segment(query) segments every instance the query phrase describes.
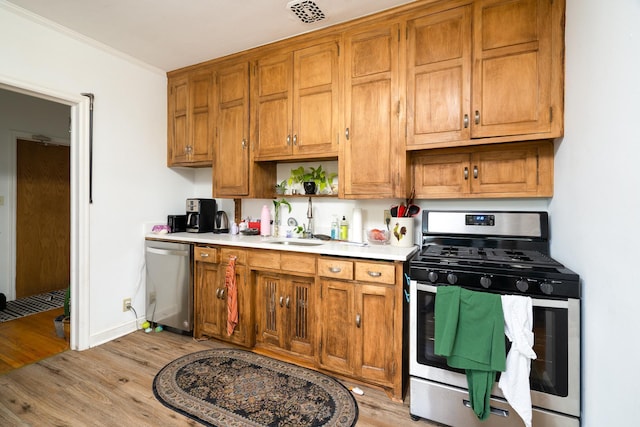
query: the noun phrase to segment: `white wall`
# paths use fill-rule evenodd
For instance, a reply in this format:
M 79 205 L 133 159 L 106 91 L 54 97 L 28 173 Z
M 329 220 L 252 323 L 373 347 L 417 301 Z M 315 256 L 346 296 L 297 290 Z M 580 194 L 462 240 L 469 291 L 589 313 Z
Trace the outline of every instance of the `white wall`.
M 586 427 L 637 424 L 638 397 L 637 388 L 640 377 L 635 367 L 640 349 L 640 335 L 637 330 L 640 295 L 639 243 L 640 197 L 640 175 L 638 164 L 640 157 L 640 108 L 640 3 L 636 0 L 567 0 L 566 45 L 565 136 L 557 148 L 555 168 L 557 190 L 550 206 L 552 233 L 552 255 L 579 273 L 582 277 L 583 305 L 583 411 Z
M 94 130 L 93 203 L 90 208 L 90 283 L 79 284 L 89 287 L 90 303 L 89 341 L 93 346 L 133 330 L 135 326 L 133 313 L 122 313 L 122 299 L 130 296 L 139 315 L 144 316 L 144 297 L 139 285 L 139 274 L 143 253 L 143 226 L 146 221 L 166 220 L 166 214 L 184 212 L 184 200 L 194 192 L 194 172 L 190 170 L 171 170 L 166 167 L 166 75 L 160 71 L 99 48 L 67 33 L 23 16 L 6 3 L 0 4 L 0 82 L 15 81 L 47 89 L 51 92 L 69 95 L 71 99 L 83 92 L 95 93 Z

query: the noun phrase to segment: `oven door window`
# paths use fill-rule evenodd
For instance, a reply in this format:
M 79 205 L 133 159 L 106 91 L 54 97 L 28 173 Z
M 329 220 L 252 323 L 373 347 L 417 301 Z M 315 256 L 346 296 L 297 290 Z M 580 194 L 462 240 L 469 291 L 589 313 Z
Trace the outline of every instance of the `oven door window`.
M 568 395 L 568 313 L 567 309 L 534 306 L 533 312 L 534 328 L 534 348 L 538 358 L 531 363 L 530 386 L 532 390 L 548 393 L 564 397 Z M 417 295 L 417 320 L 416 324 L 417 342 L 417 352 L 416 356 L 418 363 L 464 374 L 463 370 L 452 368 L 447 365 L 446 358 L 435 355 L 434 350 L 435 323 L 434 319 L 435 299 L 436 295 L 430 292 L 418 290 Z M 510 343 L 505 336 L 506 352 L 510 350 Z

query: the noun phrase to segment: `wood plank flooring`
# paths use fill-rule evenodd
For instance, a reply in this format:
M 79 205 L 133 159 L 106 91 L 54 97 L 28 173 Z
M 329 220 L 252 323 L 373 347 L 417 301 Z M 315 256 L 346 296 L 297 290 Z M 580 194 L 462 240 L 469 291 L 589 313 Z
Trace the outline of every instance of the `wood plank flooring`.
M 55 330 L 54 319 L 64 313 L 64 308 L 59 308 L 0 323 L 0 374 L 40 360 L 69 349 L 68 323 L 66 327 L 66 334 L 65 338 L 58 337 Z
M 192 338 L 168 332 L 152 333 L 136 332 L 91 349 L 79 352 L 69 350 L 40 361 L 0 375 L 0 426 L 196 426 L 198 423 L 163 406 L 153 395 L 152 382 L 157 372 L 169 362 L 185 354 L 210 348 L 229 347 L 225 344 L 214 341 L 197 341 Z M 408 403 L 392 402 L 383 391 L 359 385 L 365 392 L 364 396 L 355 396 L 359 406 L 359 418 L 357 426 L 406 426 L 423 427 L 436 425 L 423 420 L 414 421 L 410 418 Z M 347 387 L 356 384 L 344 382 Z

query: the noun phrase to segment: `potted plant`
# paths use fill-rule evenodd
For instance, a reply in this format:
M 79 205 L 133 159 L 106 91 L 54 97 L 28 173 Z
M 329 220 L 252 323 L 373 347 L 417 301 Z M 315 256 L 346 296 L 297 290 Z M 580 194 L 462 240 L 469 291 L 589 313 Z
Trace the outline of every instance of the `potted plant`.
M 284 180 L 278 184 L 275 185 L 275 190 L 276 194 L 281 195 L 285 194 L 286 193 L 287 185 L 287 181 L 286 179 Z
M 291 170 L 291 175 L 288 180 L 289 184 L 298 183 L 302 183 L 303 187 L 305 190 L 305 194 L 316 194 L 316 192 L 323 192 L 327 187 L 330 189 L 334 178 L 338 175 L 335 173 L 327 173 L 320 164 L 317 168 L 311 167 L 307 170 L 302 166 Z

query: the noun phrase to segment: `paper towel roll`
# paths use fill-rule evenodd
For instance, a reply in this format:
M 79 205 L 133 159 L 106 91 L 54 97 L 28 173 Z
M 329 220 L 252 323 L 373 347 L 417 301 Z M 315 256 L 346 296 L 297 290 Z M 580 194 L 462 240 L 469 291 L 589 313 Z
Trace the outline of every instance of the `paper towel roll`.
M 357 242 L 362 242 L 363 240 L 362 214 L 362 210 L 359 208 L 354 208 L 352 216 L 352 235 L 350 240 Z

